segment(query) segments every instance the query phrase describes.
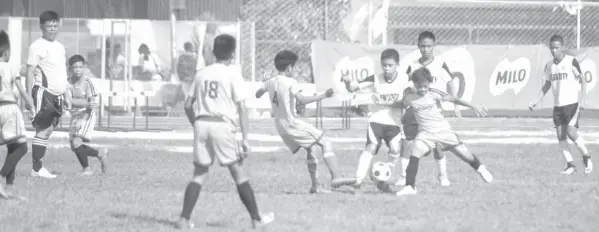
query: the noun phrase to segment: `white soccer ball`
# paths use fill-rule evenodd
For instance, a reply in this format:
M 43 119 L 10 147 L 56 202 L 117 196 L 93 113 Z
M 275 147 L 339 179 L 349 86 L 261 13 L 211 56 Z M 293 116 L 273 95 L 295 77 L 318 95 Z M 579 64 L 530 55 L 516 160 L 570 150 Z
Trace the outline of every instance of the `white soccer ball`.
M 390 180 L 391 179 L 392 171 L 391 167 L 388 163 L 384 162 L 377 162 L 372 165 L 371 170 L 371 176 L 373 181 L 378 182 L 385 182 Z

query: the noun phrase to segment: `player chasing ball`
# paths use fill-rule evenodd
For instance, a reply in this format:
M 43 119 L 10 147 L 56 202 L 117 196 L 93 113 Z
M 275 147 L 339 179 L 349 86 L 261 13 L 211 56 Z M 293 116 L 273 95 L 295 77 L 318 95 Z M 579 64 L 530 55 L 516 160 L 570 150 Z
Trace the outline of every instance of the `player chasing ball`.
M 552 89 L 554 98 L 553 119 L 559 144 L 559 149 L 566 161 L 566 168 L 560 173 L 569 175 L 575 172 L 576 168 L 573 162 L 568 143 L 568 138 L 576 145 L 582 156 L 586 174 L 592 173 L 593 167 L 590 154 L 587 148 L 585 140 L 578 133 L 580 109 L 583 108 L 586 92 L 586 82 L 583 76 L 579 63 L 575 57 L 564 54 L 564 41 L 562 36 L 555 35 L 550 38 L 550 49 L 553 59 L 546 64 L 544 72 L 544 84 L 537 98 L 528 106 L 532 112 L 538 104 L 549 90 Z
M 28 151 L 25 125 L 22 112 L 17 104 L 17 94 L 13 92 L 13 88 L 16 86 L 23 103 L 25 104 L 25 108 L 31 112 L 33 108 L 33 102 L 25 90 L 18 72 L 19 69 L 14 68 L 9 64 L 10 52 L 10 42 L 8 34 L 3 29 L 0 33 L 0 145 L 7 145 L 7 154 L 0 172 L 0 198 L 7 199 L 14 196 L 7 191 L 7 186 L 13 186 L 15 179 L 15 172 L 17 164 Z
M 374 154 L 377 154 L 381 146 L 381 142 L 384 141 L 388 148 L 388 164 L 394 167 L 398 161 L 400 154 L 402 131 L 400 126 L 401 120 L 401 108 L 394 103 L 402 98 L 399 91 L 403 89 L 407 86 L 407 77 L 402 73 L 397 70 L 399 62 L 400 56 L 398 51 L 394 49 L 386 49 L 381 54 L 380 60 L 383 71 L 382 73 L 370 76 L 359 82 L 351 82 L 348 89 L 352 92 L 359 91 L 370 86 L 373 88 L 373 97 L 374 103 L 384 107 L 384 108 L 372 114 L 368 121 L 366 144 L 359 157 L 359 162 L 356 173 L 356 181 L 355 188 L 359 189 L 362 182 L 367 176 Z
M 425 67 L 415 70 L 410 77 L 415 87 L 409 87 L 405 89 L 403 97 L 400 104 L 413 109 L 414 117 L 418 124 L 418 132 L 411 146 L 411 150 L 410 157 L 406 172 L 406 185 L 401 190 L 396 193 L 397 196 L 410 195 L 416 194 L 415 181 L 418 170 L 420 158 L 437 148 L 450 151 L 467 163 L 475 170 L 479 173 L 483 180 L 489 183 L 493 180 L 492 176 L 486 168 L 479 160 L 458 137 L 451 127 L 449 123 L 443 116 L 439 103 L 445 101 L 464 106 L 473 109 L 478 116 L 487 116 L 486 110 L 472 105 L 468 102 L 434 89 L 430 87 L 434 80 L 432 73 Z
M 253 190 L 249 183 L 249 178 L 242 167 L 242 163 L 250 149 L 248 139 L 249 120 L 245 101 L 247 97 L 245 83 L 240 69 L 231 64 L 236 48 L 236 39 L 232 36 L 224 34 L 217 36 L 214 40 L 213 53 L 217 61 L 197 72 L 184 106 L 189 121 L 193 126 L 194 133 L 193 154 L 194 174 L 185 191 L 183 207 L 177 227 L 181 229 L 193 228 L 190 217 L 198 198 L 203 185 L 208 175 L 210 166 L 217 160 L 223 166 L 228 167 L 231 175 L 237 186 L 238 192 L 242 202 L 248 210 L 254 228 L 266 225 L 274 220 L 274 213 L 260 214 L 257 205 Z M 236 139 L 236 122 L 235 118 L 238 114 L 242 137 L 241 146 L 242 152 Z
M 93 148 L 86 144 L 91 141 L 90 133 L 93 133 L 96 120 L 96 110 L 98 106 L 98 95 L 92 81 L 83 75 L 84 67 L 86 63 L 84 58 L 80 55 L 74 55 L 69 60 L 69 65 L 72 75 L 70 79 L 71 86 L 66 93 L 70 95 L 72 106 L 70 110 L 71 115 L 70 128 L 70 143 L 71 149 L 76 155 L 83 169 L 79 175 L 86 176 L 93 175 L 93 171 L 89 166 L 88 157 L 96 157 L 100 161 L 101 169 L 104 174 L 107 170 L 107 163 L 108 151 L 105 147 L 99 150 Z
M 331 97 L 335 94 L 331 88 L 321 94 L 314 96 L 304 95 L 297 81 L 293 77 L 295 65 L 299 58 L 297 54 L 287 50 L 283 50 L 276 55 L 274 59 L 275 68 L 277 69 L 278 75 L 265 81 L 255 95 L 258 99 L 268 92 L 274 116 L 275 126 L 284 143 L 294 155 L 303 147 L 307 153 L 307 166 L 311 181 L 310 193 L 325 193 L 329 190 L 321 189 L 317 172 L 318 160 L 314 153 L 313 147 L 315 145 L 321 148 L 325 162 L 328 167 L 332 179 L 331 183 L 331 187 L 336 188 L 345 185 L 351 185 L 355 183 L 355 179 L 346 178 L 342 178 L 339 169 L 338 161 L 333 149 L 332 143 L 329 139 L 324 137 L 324 132 L 315 128 L 315 127 L 296 118 L 294 112 L 296 100 L 302 104 L 307 104 Z

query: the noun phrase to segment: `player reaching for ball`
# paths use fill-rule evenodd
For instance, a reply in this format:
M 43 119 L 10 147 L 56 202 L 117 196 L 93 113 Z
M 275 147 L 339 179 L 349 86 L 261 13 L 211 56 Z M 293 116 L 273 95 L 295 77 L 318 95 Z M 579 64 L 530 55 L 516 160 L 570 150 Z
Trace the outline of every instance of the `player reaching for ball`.
M 414 86 L 405 89 L 403 98 L 400 103 L 405 106 L 413 109 L 414 117 L 418 124 L 418 132 L 411 146 L 411 154 L 408 165 L 406 169 L 406 184 L 404 188 L 395 194 L 399 196 L 416 194 L 415 180 L 418 170 L 420 158 L 440 146 L 440 149 L 450 151 L 467 163 L 480 174 L 481 177 L 487 182 L 491 182 L 493 178 L 487 169 L 479 160 L 458 137 L 451 127 L 449 123 L 443 116 L 442 111 L 439 106 L 439 102 L 446 101 L 473 109 L 478 116 L 486 116 L 486 110 L 474 106 L 468 102 L 429 87 L 435 79 L 427 68 L 419 68 L 413 72 L 411 76 Z
M 549 90 L 553 90 L 554 99 L 553 118 L 559 143 L 559 148 L 566 161 L 566 168 L 560 173 L 569 175 L 575 172 L 575 167 L 573 163 L 573 159 L 569 149 L 568 138 L 575 144 L 582 155 L 585 168 L 585 173 L 588 174 L 592 172 L 593 166 L 590 155 L 583 138 L 578 134 L 579 120 L 579 115 L 585 99 L 586 91 L 586 82 L 582 76 L 580 65 L 576 58 L 564 53 L 564 40 L 560 35 L 555 35 L 550 38 L 550 49 L 553 59 L 546 64 L 543 77 L 545 81 L 541 91 L 536 99 L 530 104 L 529 109 L 533 111 L 535 107 Z
M 265 81 L 261 87 L 256 93 L 256 98 L 259 98 L 268 92 L 274 116 L 275 126 L 285 145 L 290 149 L 293 154 L 297 153 L 303 147 L 307 153 L 307 165 L 312 185 L 309 191 L 311 193 L 324 193 L 329 191 L 321 188 L 317 172 L 318 160 L 314 153 L 314 144 L 322 149 L 324 160 L 329 169 L 330 174 L 332 179 L 331 186 L 335 188 L 345 185 L 351 185 L 355 183 L 355 179 L 342 178 L 339 170 L 338 161 L 333 150 L 332 143 L 329 139 L 325 138 L 323 132 L 311 125 L 300 120 L 296 119 L 294 111 L 296 100 L 304 105 L 334 96 L 334 91 L 330 88 L 324 93 L 314 96 L 304 95 L 298 83 L 293 77 L 295 65 L 299 58 L 297 54 L 291 51 L 283 50 L 276 55 L 274 59 L 275 66 L 278 72 L 278 75 Z
M 402 137 L 402 131 L 400 126 L 401 120 L 401 107 L 394 105 L 396 101 L 401 99 L 401 91 L 408 85 L 407 77 L 403 77 L 404 73 L 398 71 L 397 69 L 400 57 L 398 51 L 394 49 L 386 49 L 381 54 L 380 60 L 383 71 L 382 73 L 370 76 L 359 82 L 350 83 L 350 91 L 354 92 L 371 85 L 373 88 L 373 97 L 375 104 L 385 107 L 374 113 L 369 117 L 367 130 L 366 143 L 365 147 L 361 153 L 359 158 L 359 162 L 356 173 L 356 183 L 355 187 L 359 188 L 362 182 L 366 177 L 374 155 L 378 152 L 383 140 L 388 148 L 388 162 L 394 167 L 400 155 L 400 145 Z

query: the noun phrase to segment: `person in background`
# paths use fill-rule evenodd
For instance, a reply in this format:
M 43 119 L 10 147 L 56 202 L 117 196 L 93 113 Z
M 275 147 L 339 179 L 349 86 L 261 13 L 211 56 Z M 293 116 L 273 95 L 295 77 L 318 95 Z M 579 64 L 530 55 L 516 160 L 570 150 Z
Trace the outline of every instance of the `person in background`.
M 138 49 L 139 56 L 140 77 L 139 79 L 145 80 L 149 80 L 158 81 L 164 79 L 160 73 L 161 72 L 159 60 L 157 56 L 150 51 L 149 47 L 145 44 L 141 44 Z
M 126 59 L 122 52 L 121 45 L 118 43 L 114 45 L 114 50 L 111 54 L 109 62 L 109 66 L 110 74 L 113 79 L 122 80 L 124 80 L 124 74 Z
M 177 73 L 182 85 L 185 96 L 189 92 L 189 88 L 195 76 L 196 72 L 196 67 L 198 60 L 198 56 L 194 50 L 193 44 L 190 42 L 186 42 L 184 45 L 184 53 L 179 56 L 178 60 L 177 69 Z

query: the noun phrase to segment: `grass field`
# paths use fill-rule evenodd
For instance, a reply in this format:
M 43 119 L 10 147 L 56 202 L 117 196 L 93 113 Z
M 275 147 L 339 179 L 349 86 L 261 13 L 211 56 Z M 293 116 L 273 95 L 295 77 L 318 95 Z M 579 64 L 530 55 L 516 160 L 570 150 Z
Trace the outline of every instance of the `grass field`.
M 303 152 L 291 156 L 276 136 L 271 120 L 252 120 L 251 141 L 254 151 L 246 162 L 261 210 L 275 212 L 276 220 L 267 230 L 272 231 L 359 232 L 370 231 L 598 231 L 599 199 L 598 170 L 588 176 L 579 172 L 569 176 L 558 174 L 564 167 L 563 158 L 557 153 L 554 133 L 550 119 L 451 119 L 454 127 L 495 176 L 495 182 L 486 185 L 468 165 L 449 155 L 448 168 L 452 187 L 442 187 L 437 184 L 435 164 L 430 156 L 422 161 L 418 179 L 419 195 L 402 198 L 377 192 L 375 187 L 368 181 L 363 194 L 354 194 L 348 189 L 325 195 L 308 195 L 309 180 Z M 0 201 L 0 232 L 23 231 L 119 231 L 171 231 L 181 208 L 184 188 L 192 172 L 190 131 L 183 125 L 171 125 L 177 132 L 148 133 L 142 132 L 120 133 L 97 132 L 94 141 L 95 146 L 109 147 L 111 151 L 109 173 L 88 177 L 75 176 L 81 168 L 68 146 L 65 132 L 59 132 L 52 136 L 44 165 L 62 174 L 56 179 L 48 180 L 29 177 L 32 157 L 28 154 L 21 162 L 17 171 L 16 191 L 28 201 Z M 198 231 L 245 231 L 250 227 L 249 220 L 226 169 L 215 166 L 192 216 Z M 365 120 L 354 120 L 351 131 L 328 130 L 327 135 L 333 139 L 344 175 L 353 175 L 357 162 L 357 156 L 364 144 Z M 599 120 L 586 118 L 581 123 L 591 152 L 596 155 L 599 150 Z M 322 181 L 328 184 L 329 178 L 325 166 L 320 165 L 320 173 Z M 583 167 L 579 153 L 572 147 L 576 163 L 581 171 Z M 0 154 L 2 163 L 6 150 L 1 147 Z M 89 160 L 95 169 L 99 168 L 96 160 Z M 330 119 L 324 122 L 332 125 L 339 122 Z

